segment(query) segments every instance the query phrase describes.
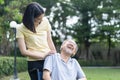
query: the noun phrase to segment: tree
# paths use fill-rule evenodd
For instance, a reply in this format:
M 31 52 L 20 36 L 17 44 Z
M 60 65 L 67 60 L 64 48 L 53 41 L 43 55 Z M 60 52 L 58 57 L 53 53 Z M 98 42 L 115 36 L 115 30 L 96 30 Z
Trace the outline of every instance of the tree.
M 100 34 L 99 35 L 102 40 L 106 40 L 108 44 L 108 54 L 107 52 L 108 59 L 109 61 L 110 57 L 111 47 L 116 45 L 113 45 L 113 41 L 111 40 L 117 41 L 118 37 L 117 37 L 119 33 L 120 28 L 119 23 L 120 25 L 119 9 L 119 2 L 120 4 L 119 0 L 104 0 L 106 1 L 102 1 L 101 4 L 101 8 L 99 8 L 99 12 L 98 12 L 100 16 L 97 17 L 98 21 L 98 26 L 99 26 L 97 31 L 100 32 L 96 34 Z
M 14 21 L 12 20 L 19 22 L 17 23 L 21 23 L 22 17 L 22 12 L 25 6 L 22 5 L 24 5 L 28 4 L 31 0 L 26 0 L 22 1 L 16 0 L 9 1 L 11 0 L 4 0 L 3 1 L 2 3 L 0 0 L 1 3 L 0 8 L 1 9 L 0 12 L 0 16 L 1 14 L 0 19 L 0 23 L 1 21 L 0 26 L 0 34 L 1 32 L 0 39 L 0 54 L 3 55 L 8 55 L 11 51 L 13 46 L 13 42 L 15 38 L 14 39 L 13 31 L 11 30 L 9 25 L 10 21 Z M 22 6 L 22 9 L 21 7 Z
M 75 27 L 71 27 L 74 29 L 74 33 L 72 33 L 74 38 L 77 39 L 78 43 L 82 43 L 80 44 L 84 43 L 86 51 L 86 59 L 89 59 L 89 48 L 91 44 L 90 40 L 93 38 L 94 34 L 92 34 L 92 29 L 96 27 L 96 25 L 91 22 L 94 21 L 96 17 L 96 14 L 97 8 L 100 4 L 101 0 L 71 0 L 72 6 L 71 6 L 74 11 L 76 16 L 79 18 L 78 21 L 74 26 Z M 94 6 L 93 4 L 94 2 Z

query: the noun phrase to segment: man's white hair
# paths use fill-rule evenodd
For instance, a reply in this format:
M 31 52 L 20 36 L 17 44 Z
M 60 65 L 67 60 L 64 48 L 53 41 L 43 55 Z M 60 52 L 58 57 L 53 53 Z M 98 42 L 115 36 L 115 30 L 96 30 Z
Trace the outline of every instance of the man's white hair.
M 68 41 L 69 41 L 75 44 L 76 48 L 75 46 L 75 54 L 74 52 L 73 56 L 77 53 L 78 49 L 78 47 L 76 43 L 73 39 L 67 39 L 62 43 L 61 47 L 62 45 Z M 61 48 L 60 46 L 60 51 L 61 49 Z

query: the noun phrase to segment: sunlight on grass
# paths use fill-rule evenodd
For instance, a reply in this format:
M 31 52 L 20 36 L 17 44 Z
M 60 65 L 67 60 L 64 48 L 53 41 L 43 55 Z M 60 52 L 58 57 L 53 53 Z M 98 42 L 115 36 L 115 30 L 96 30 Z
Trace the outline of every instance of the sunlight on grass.
M 30 80 L 28 73 L 29 72 L 22 72 L 18 74 L 18 78 L 21 80 Z M 13 78 L 13 74 L 12 76 L 7 76 L 1 79 L 0 80 L 11 80 L 9 79 Z
M 84 71 L 87 77 L 87 80 L 120 80 L 120 68 L 83 68 Z

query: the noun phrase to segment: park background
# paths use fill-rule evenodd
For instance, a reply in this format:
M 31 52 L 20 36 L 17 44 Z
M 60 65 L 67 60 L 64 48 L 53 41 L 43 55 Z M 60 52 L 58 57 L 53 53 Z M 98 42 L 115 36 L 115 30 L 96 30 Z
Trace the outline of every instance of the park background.
M 77 59 L 82 67 L 86 67 L 82 69 L 84 69 L 87 76 L 88 76 L 88 80 L 116 80 L 120 80 L 120 77 L 117 76 L 117 74 L 120 74 L 120 67 L 119 69 L 120 63 L 120 12 L 120 1 L 118 0 L 0 0 L 0 76 L 0 80 L 2 80 L 2 77 L 8 76 L 13 74 L 14 72 L 14 59 L 15 53 L 14 55 L 15 50 L 15 46 L 14 44 L 16 40 L 15 35 L 14 29 L 10 28 L 10 22 L 14 20 L 17 24 L 21 24 L 22 20 L 22 18 L 26 5 L 30 3 L 31 2 L 37 2 L 41 4 L 44 7 L 45 11 L 45 17 L 46 15 L 49 20 L 52 27 L 52 36 L 53 40 L 58 52 L 59 52 L 60 46 L 63 41 L 68 38 L 70 38 L 74 39 L 77 43 L 79 48 L 77 54 L 73 57 Z M 18 73 L 21 72 L 27 71 L 27 68 L 26 57 L 25 57 L 21 55 L 17 45 L 16 44 L 17 58 L 17 69 Z M 109 75 L 105 72 L 104 73 L 107 77 L 108 78 L 100 79 L 102 74 L 98 72 L 103 71 L 107 71 L 105 67 L 109 68 L 108 73 L 113 73 Z M 96 78 L 98 79 L 91 78 L 94 76 L 91 74 L 96 74 L 100 75 Z M 95 67 L 95 70 L 93 70 L 89 67 Z M 111 70 L 115 68 L 115 72 Z M 22 80 L 30 80 L 26 78 Z M 114 79 L 110 77 L 113 75 Z M 101 67 L 100 69 L 97 67 Z M 8 79 L 3 79 L 6 80 Z

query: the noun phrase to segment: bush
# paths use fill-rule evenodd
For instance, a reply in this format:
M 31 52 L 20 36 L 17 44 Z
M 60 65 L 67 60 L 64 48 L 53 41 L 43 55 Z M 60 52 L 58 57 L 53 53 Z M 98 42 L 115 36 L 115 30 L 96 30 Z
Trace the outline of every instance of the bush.
M 0 77 L 5 76 L 7 76 L 13 74 L 14 68 L 14 57 L 0 57 Z M 27 62 L 25 58 L 19 57 L 15 60 L 17 60 L 17 71 L 19 72 L 28 70 L 27 69 Z
M 78 62 L 79 62 L 81 66 L 113 66 L 113 63 L 109 61 L 101 60 L 90 61 L 89 59 L 89 61 L 83 60 L 78 60 Z

